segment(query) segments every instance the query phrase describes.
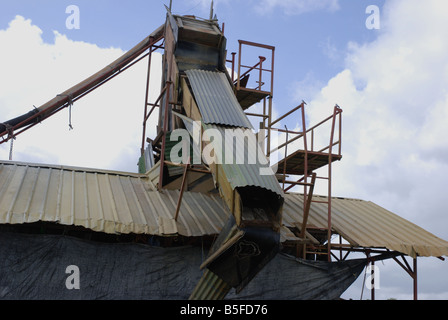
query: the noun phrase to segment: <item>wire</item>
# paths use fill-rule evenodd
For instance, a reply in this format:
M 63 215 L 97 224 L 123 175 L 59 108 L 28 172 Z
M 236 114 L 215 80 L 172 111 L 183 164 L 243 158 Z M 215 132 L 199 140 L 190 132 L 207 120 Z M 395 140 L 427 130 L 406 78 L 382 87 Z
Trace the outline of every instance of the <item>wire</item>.
M 195 6 L 191 8 L 180 14 L 180 15 L 184 15 L 184 14 L 188 13 L 199 6 L 203 1 L 200 0 Z

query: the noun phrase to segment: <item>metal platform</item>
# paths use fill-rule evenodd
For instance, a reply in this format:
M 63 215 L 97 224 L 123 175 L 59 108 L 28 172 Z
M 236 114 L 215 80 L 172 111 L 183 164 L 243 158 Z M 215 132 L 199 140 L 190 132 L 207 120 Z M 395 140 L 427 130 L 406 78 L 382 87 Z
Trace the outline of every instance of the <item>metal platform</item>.
M 322 152 L 298 150 L 293 153 L 289 155 L 285 158 L 281 160 L 277 164 L 279 173 L 283 173 L 295 175 L 305 175 L 305 167 L 309 168 L 308 169 L 308 174 L 313 171 L 327 165 L 331 162 L 338 161 L 342 159 L 342 155 L 336 154 L 331 154 Z

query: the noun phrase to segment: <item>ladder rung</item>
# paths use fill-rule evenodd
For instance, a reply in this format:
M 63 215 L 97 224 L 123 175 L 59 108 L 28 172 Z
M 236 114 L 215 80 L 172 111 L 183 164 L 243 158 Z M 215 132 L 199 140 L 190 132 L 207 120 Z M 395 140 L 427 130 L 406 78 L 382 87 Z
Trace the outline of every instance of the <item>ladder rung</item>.
M 321 203 L 327 203 L 328 205 L 329 201 L 325 201 L 315 200 L 311 200 L 312 202 Z
M 328 253 L 326 252 L 320 252 L 306 251 L 307 254 L 315 254 L 324 255 L 328 255 Z

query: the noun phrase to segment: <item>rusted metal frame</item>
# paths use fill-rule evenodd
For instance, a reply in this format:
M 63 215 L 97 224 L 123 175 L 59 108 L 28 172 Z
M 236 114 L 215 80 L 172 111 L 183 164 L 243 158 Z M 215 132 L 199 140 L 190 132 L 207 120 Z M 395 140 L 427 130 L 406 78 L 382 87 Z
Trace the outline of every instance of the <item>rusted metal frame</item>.
M 374 272 L 375 268 L 374 269 L 375 261 L 373 258 L 370 262 L 372 267 L 371 270 L 371 300 L 374 301 L 375 299 L 375 286 L 374 282 L 375 278 Z
M 146 103 L 145 106 L 145 111 L 143 123 L 142 143 L 141 147 L 142 153 L 143 154 L 144 149 L 144 145 L 146 133 L 146 125 L 147 121 L 151 115 L 153 111 L 158 105 L 158 103 L 161 99 L 166 91 L 167 91 L 168 84 L 167 82 L 161 91 L 161 92 L 159 96 L 153 104 L 150 104 Z M 148 105 L 152 105 L 152 107 L 148 114 L 147 111 L 147 107 Z
M 345 249 L 346 251 L 345 255 L 343 255 L 345 256 L 341 258 L 341 261 L 345 261 L 348 256 L 352 251 L 352 248 Z M 341 246 L 340 251 L 341 252 L 344 250 Z
M 271 134 L 272 110 L 272 96 L 269 101 L 268 108 L 268 115 L 267 122 L 268 120 L 267 129 L 267 139 L 266 150 L 266 154 L 269 159 L 271 152 L 270 147 L 271 149 Z
M 272 153 L 279 150 L 287 145 L 285 144 L 287 143 L 284 143 L 275 148 L 271 150 L 270 149 L 270 153 Z M 303 136 L 305 135 L 302 134 L 300 135 L 299 135 L 291 139 L 290 139 L 288 143 L 290 143 L 302 137 Z
M 242 79 L 245 75 L 249 74 L 252 70 L 258 70 L 262 71 L 264 70 L 260 70 L 262 69 L 257 67 L 262 63 L 260 62 L 258 62 L 253 66 L 240 65 L 241 68 L 245 68 L 249 69 L 247 70 L 242 74 L 239 77 L 239 79 Z M 271 71 L 265 69 L 264 71 Z
M 332 135 L 331 140 L 329 145 L 323 148 L 316 152 L 322 152 L 328 149 L 330 149 L 331 150 L 333 146 L 338 145 L 338 155 L 341 155 L 341 141 L 342 123 L 342 119 L 341 114 L 342 112 L 340 108 L 336 106 L 334 109 L 334 111 L 333 115 L 329 117 L 325 120 L 324 121 L 319 123 L 318 125 L 319 125 L 333 118 L 332 129 L 331 133 Z M 338 130 L 338 140 L 334 142 L 334 134 L 336 118 L 337 116 L 339 121 Z M 317 125 L 313 128 L 314 131 L 314 129 Z
M 304 102 L 302 101 L 303 102 L 299 105 L 295 107 L 274 121 L 272 121 L 271 125 L 273 125 L 278 122 L 285 118 L 291 114 L 299 109 L 304 107 Z
M 306 233 L 306 230 L 307 222 L 309 214 L 314 188 L 316 177 L 316 173 L 313 173 L 312 176 L 311 180 L 311 184 L 308 197 L 304 208 L 303 220 L 302 222 L 301 231 L 299 236 L 300 238 L 304 238 Z
M 311 151 L 314 152 L 314 130 L 311 130 Z
M 302 102 L 301 106 L 302 125 L 302 129 L 304 133 L 303 138 L 304 136 L 304 153 L 305 151 L 304 160 L 304 182 L 307 183 L 308 171 L 308 152 L 307 147 L 306 127 L 304 102 Z M 304 190 L 304 203 L 306 203 L 312 199 L 312 193 L 308 200 L 307 189 L 305 185 Z M 307 215 L 306 211 L 306 207 L 304 205 L 304 209 L 303 216 Z M 313 185 L 310 189 L 311 191 L 314 187 L 314 182 Z M 313 175 L 313 178 L 315 182 L 315 175 Z M 306 229 L 306 224 L 305 227 Z
M 418 295 L 417 268 L 417 257 L 413 258 L 413 268 L 410 267 L 403 254 L 402 256 L 401 254 L 402 259 L 404 262 L 404 264 L 401 262 L 395 257 L 392 258 L 410 275 L 413 280 L 413 299 L 416 300 L 418 299 Z
M 342 109 L 338 114 L 339 119 L 339 123 L 338 142 L 338 155 L 341 155 L 342 146 Z
M 401 256 L 404 263 L 400 261 L 395 257 L 393 258 L 397 263 L 398 264 L 413 278 L 414 278 L 414 272 L 408 263 L 403 255 L 399 255 Z
M 315 129 L 321 125 L 329 120 L 333 119 L 335 117 L 335 113 L 333 113 L 333 114 L 329 116 L 323 120 L 311 127 L 306 131 L 306 133 L 310 132 L 310 131 Z
M 337 256 L 332 252 L 331 251 L 331 256 L 333 256 L 336 260 L 337 261 L 341 261 L 341 258 Z
M 148 58 L 147 79 L 147 81 L 145 93 L 144 116 L 143 127 L 142 139 L 141 152 L 142 157 L 144 153 L 144 145 L 146 133 L 146 123 L 149 116 L 147 116 L 148 101 L 149 95 L 150 74 L 151 68 L 152 52 L 151 47 L 149 53 Z M 150 113 L 152 113 L 153 107 Z
M 270 155 L 270 137 L 271 139 L 270 133 L 270 129 L 272 126 L 271 121 L 272 123 L 272 102 L 274 86 L 274 69 L 275 63 L 274 65 L 275 55 L 275 47 L 271 46 L 270 45 L 271 55 L 271 77 L 270 81 L 271 85 L 271 92 L 269 100 L 269 106 L 268 110 L 269 114 L 268 121 L 268 131 L 267 154 L 268 158 Z
M 238 40 L 239 43 L 251 46 L 259 47 L 270 50 L 274 50 L 275 48 L 274 46 L 262 44 L 261 43 L 257 43 L 245 40 Z
M 263 71 L 271 73 L 271 88 L 269 93 L 270 93 L 272 97 L 274 86 L 274 55 L 275 47 L 273 46 L 263 44 L 249 41 L 242 40 L 238 40 L 238 48 L 239 46 L 238 53 L 239 51 L 238 58 L 238 77 L 236 85 L 236 89 L 241 90 L 240 79 L 250 72 L 255 69 L 260 71 L 259 76 L 258 82 L 259 82 L 258 90 L 261 90 L 262 82 L 262 73 Z M 271 51 L 272 58 L 271 59 L 271 69 L 263 69 L 262 63 L 267 59 L 263 56 L 259 56 L 260 61 L 253 66 L 241 65 L 242 48 L 244 44 L 245 45 L 267 49 Z M 248 68 L 250 69 L 241 74 L 241 67 Z
M 314 148 L 314 129 L 315 129 L 324 123 L 335 117 L 335 112 L 333 115 L 329 116 L 305 131 L 301 132 L 293 132 L 301 135 L 289 140 L 292 142 L 300 138 L 311 131 L 311 152 Z M 341 124 L 342 120 L 341 115 L 342 112 L 340 108 L 337 108 L 336 115 L 339 115 L 339 140 L 333 143 L 333 146 L 339 143 L 339 156 L 341 153 Z M 302 104 L 298 106 L 291 110 L 287 113 L 271 123 L 272 125 L 279 121 L 283 119 L 287 116 L 301 107 L 306 102 L 302 102 Z M 276 151 L 282 148 L 286 144 L 282 144 L 274 149 L 270 151 L 271 153 Z M 283 129 L 271 128 L 271 130 L 275 130 L 283 133 Z M 331 148 L 328 146 L 316 152 L 321 152 L 325 150 Z
M 285 189 L 284 192 L 286 192 L 290 189 L 296 185 L 311 185 L 311 184 L 303 182 L 301 181 L 305 178 L 303 177 L 300 178 L 300 179 L 295 182 L 291 181 L 292 182 L 287 182 L 291 185 Z
M 317 155 L 314 156 L 309 159 L 307 158 L 308 159 L 308 163 L 313 161 L 317 159 Z M 299 164 L 295 165 L 292 169 L 293 170 L 301 166 L 300 162 Z M 327 179 L 329 178 L 323 177 L 318 176 L 317 178 L 322 179 Z M 305 162 L 305 157 L 304 160 Z
M 313 200 L 312 202 L 317 203 L 324 203 L 328 204 L 328 201 L 317 200 Z
M 145 154 L 144 153 L 144 147 L 146 131 L 146 123 L 148 119 L 157 105 L 158 99 L 154 104 L 148 103 L 149 96 L 150 74 L 151 68 L 152 54 L 155 50 L 165 48 L 162 46 L 153 45 L 149 48 L 148 57 L 147 79 L 147 81 L 145 93 L 144 116 L 143 127 L 142 140 L 141 151 L 141 155 Z M 152 107 L 149 113 L 149 115 L 147 111 L 148 106 L 152 106 Z
M 232 73 L 231 77 L 232 83 L 233 85 L 235 80 L 234 81 L 235 65 L 235 58 L 236 52 L 232 52 L 231 55 L 232 55 L 232 59 L 230 60 L 227 59 L 226 62 L 231 62 L 231 67 Z
M 239 41 L 239 45 L 238 62 L 237 81 L 236 85 L 236 89 L 239 90 L 240 90 L 240 83 L 241 63 L 242 45 L 241 41 Z
M 258 84 L 259 82 L 258 90 L 261 90 L 261 88 L 264 84 L 264 82 L 262 80 L 263 67 L 262 66 L 263 61 L 267 60 L 266 59 L 265 57 L 259 56 L 260 60 L 259 77 L 259 79 Z
M 263 114 L 249 113 L 246 112 L 245 114 L 248 116 L 254 116 L 266 118 L 269 116 Z
M 295 131 L 282 129 L 278 128 L 271 128 L 271 130 L 285 133 L 286 131 L 290 134 L 302 134 L 302 132 Z
M 330 136 L 330 145 L 328 159 L 329 163 L 328 164 L 328 237 L 327 235 L 328 241 L 328 251 L 330 254 L 331 250 L 331 233 L 332 235 L 331 226 L 332 228 L 331 213 L 332 213 L 331 208 L 332 185 L 332 151 L 335 125 L 337 112 L 337 108 L 335 106 L 333 114 L 333 118 Z M 328 260 L 331 261 L 331 257 L 329 253 L 328 258 Z
M 414 269 L 413 274 L 414 272 L 413 283 L 413 288 L 414 300 L 417 300 L 418 298 L 418 288 L 417 268 L 417 257 L 413 258 L 413 265 Z
M 313 183 L 308 183 L 302 182 L 303 178 L 303 177 L 298 180 L 294 181 L 295 180 L 286 180 L 286 183 L 291 184 L 293 184 L 305 186 L 311 186 L 312 184 Z M 277 178 L 281 179 L 282 174 Z M 279 180 L 282 181 L 284 180 Z
M 318 152 L 322 152 L 330 148 L 331 147 L 333 147 L 339 144 L 339 141 L 335 141 L 337 142 L 334 142 L 331 146 L 329 145 L 325 147 L 324 148 L 317 151 Z
M 177 221 L 178 216 L 181 204 L 187 178 L 187 174 L 189 169 L 190 163 L 190 158 L 189 156 L 187 162 L 184 166 L 184 170 L 183 175 L 180 192 L 177 204 L 175 215 L 175 221 Z
M 287 161 L 286 160 L 284 161 L 283 166 L 283 184 L 282 189 L 285 190 L 286 171 L 286 165 Z M 286 126 L 285 124 L 286 133 L 286 137 L 285 154 L 285 159 L 286 159 L 287 155 L 287 151 L 288 137 L 288 131 Z
M 170 105 L 169 101 L 170 99 L 170 88 L 173 83 L 173 82 L 169 80 L 166 82 L 167 90 L 166 88 L 165 99 L 165 108 L 163 125 L 162 132 L 163 132 L 162 137 L 162 148 L 160 158 L 160 167 L 159 180 L 158 189 L 161 190 L 163 185 L 163 174 L 164 168 L 165 152 L 165 148 L 168 123 L 168 109 Z
M 245 73 L 241 75 L 241 78 L 248 73 L 253 70 L 258 70 L 267 72 L 271 72 L 271 70 L 270 69 L 266 69 L 262 68 L 262 63 L 258 62 L 255 65 L 251 66 L 245 65 L 240 65 L 242 66 L 240 67 L 247 68 L 251 69 L 245 72 Z M 261 56 L 259 56 L 260 60 L 265 61 L 266 59 L 265 57 Z M 257 66 L 261 65 L 260 66 L 260 67 Z
M 311 183 L 306 183 L 297 181 L 289 180 L 285 180 L 285 183 L 290 184 L 294 186 L 295 185 L 308 186 L 308 187 L 312 185 Z M 284 190 L 287 191 L 287 189 Z M 290 188 L 289 186 L 288 188 Z

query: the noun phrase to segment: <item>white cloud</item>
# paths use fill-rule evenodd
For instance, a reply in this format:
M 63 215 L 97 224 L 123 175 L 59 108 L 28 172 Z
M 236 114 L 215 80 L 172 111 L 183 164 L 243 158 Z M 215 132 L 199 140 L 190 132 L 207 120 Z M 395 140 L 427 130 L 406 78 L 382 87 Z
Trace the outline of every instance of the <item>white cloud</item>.
M 387 28 L 376 41 L 362 46 L 351 44 L 346 69 L 334 77 L 314 98 L 309 104 L 310 118 L 316 120 L 329 113 L 334 104 L 338 103 L 343 109 L 343 131 L 344 159 L 341 163 L 341 170 L 346 174 L 355 168 L 378 171 L 378 178 L 389 182 L 402 180 L 407 181 L 407 177 L 422 178 L 423 174 L 433 173 L 445 166 L 447 162 L 443 156 L 448 151 L 446 139 L 441 138 L 448 134 L 448 129 L 444 121 L 448 113 L 448 76 L 448 44 L 442 40 L 448 38 L 447 28 L 433 29 L 426 26 L 440 24 L 443 19 L 441 13 L 434 16 L 430 10 L 421 10 L 422 4 L 417 1 L 402 2 L 396 1 L 384 9 L 388 12 Z M 399 22 L 404 16 L 404 20 L 414 22 L 405 28 Z M 385 192 L 400 192 L 386 186 Z M 366 185 L 366 195 L 373 189 Z M 429 6 L 434 6 L 439 1 L 431 1 Z M 442 5 L 438 12 L 446 10 Z M 382 192 L 376 189 L 375 193 Z
M 290 15 L 299 15 L 304 13 L 313 11 L 322 10 L 335 11 L 339 9 L 339 4 L 338 0 L 261 0 L 256 7 L 256 10 L 260 13 L 265 14 L 273 10 L 278 7 L 283 10 L 285 14 Z
M 445 2 L 434 0 L 423 3 L 417 0 L 405 1 L 388 1 L 382 11 L 382 28 L 376 41 L 362 45 L 349 43 L 345 70 L 334 76 L 314 97 L 308 104 L 310 119 L 315 123 L 330 113 L 336 102 L 343 110 L 342 161 L 333 165 L 333 190 L 337 196 L 355 197 L 372 201 L 413 222 L 447 241 L 446 191 L 448 187 L 448 144 L 447 139 L 448 131 L 448 30 L 445 26 L 448 9 Z M 420 297 L 441 297 L 447 295 L 441 288 L 434 292 L 422 291 Z M 392 290 L 387 294 L 398 296 Z
M 13 160 L 93 167 L 119 170 L 136 171 L 140 148 L 147 64 L 145 59 L 76 102 L 72 108 L 72 123 L 74 130 L 69 130 L 69 109 L 65 109 L 31 129 L 19 135 L 14 143 Z M 100 48 L 96 45 L 78 41 L 73 41 L 58 32 L 54 31 L 54 43 L 45 43 L 42 39 L 42 31 L 29 20 L 17 15 L 6 30 L 0 30 L 0 42 L 3 48 L 0 52 L 0 67 L 2 71 L 0 75 L 0 110 L 1 121 L 5 121 L 30 111 L 34 105 L 38 107 L 101 69 L 124 53 L 120 48 Z M 9 150 L 9 143 L 2 143 L 0 147 L 0 157 L 8 160 Z M 160 83 L 154 83 L 151 89 L 160 89 Z M 159 79 L 154 72 L 152 79 Z M 153 132 L 155 125 L 149 125 Z
M 319 46 L 324 54 L 324 55 L 328 57 L 331 62 L 335 62 L 339 60 L 341 55 L 340 51 L 338 49 L 330 37 L 326 37 L 325 41 L 320 41 Z

